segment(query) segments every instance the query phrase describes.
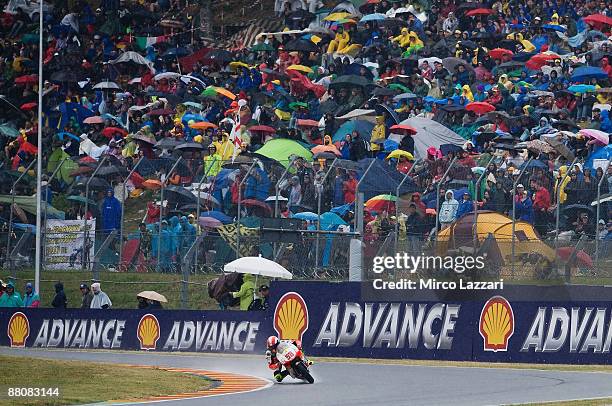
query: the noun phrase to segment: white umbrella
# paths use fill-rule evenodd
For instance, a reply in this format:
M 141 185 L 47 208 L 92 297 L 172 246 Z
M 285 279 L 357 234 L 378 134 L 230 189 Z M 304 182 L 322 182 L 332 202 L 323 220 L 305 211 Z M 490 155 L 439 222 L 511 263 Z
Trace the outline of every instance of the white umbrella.
M 146 299 L 153 300 L 159 302 L 167 303 L 168 302 L 165 296 L 154 291 L 143 291 L 139 293 L 138 292 L 137 297 L 141 297 Z
M 229 263 L 224 266 L 224 272 L 243 273 L 265 276 L 273 278 L 292 279 L 292 275 L 289 271 L 279 264 L 275 262 L 259 256 L 260 257 L 245 257 L 239 258 Z
M 132 79 L 127 83 L 130 84 L 134 84 L 141 83 L 141 77 L 137 77 Z
M 181 75 L 180 73 L 172 72 L 165 72 L 156 75 L 152 78 L 156 81 L 163 79 L 175 79 L 181 77 Z
M 342 116 L 335 117 L 338 119 L 348 119 L 360 117 L 368 115 L 375 115 L 376 111 L 375 110 L 367 109 L 355 109 L 351 111 Z
M 271 196 L 270 196 L 265 199 L 266 202 L 273 202 L 278 200 L 279 201 L 287 201 L 289 200 L 285 197 L 279 195 L 277 199 L 277 196 L 275 195 Z
M 118 84 L 108 81 L 103 81 L 93 86 L 93 89 L 110 90 L 121 90 L 121 89 Z

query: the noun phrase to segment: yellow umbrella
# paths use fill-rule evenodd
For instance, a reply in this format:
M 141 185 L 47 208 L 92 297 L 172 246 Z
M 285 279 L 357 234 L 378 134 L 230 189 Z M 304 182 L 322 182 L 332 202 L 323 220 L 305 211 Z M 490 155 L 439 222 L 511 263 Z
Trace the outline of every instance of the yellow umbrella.
M 406 151 L 398 149 L 397 149 L 393 151 L 385 158 L 388 159 L 394 158 L 398 159 L 403 157 L 409 160 L 414 160 L 414 155 Z
M 313 71 L 311 68 L 303 65 L 299 65 L 293 64 L 295 65 L 291 65 L 285 69 L 288 70 L 294 70 L 306 73 L 312 73 Z
M 334 13 L 330 14 L 323 19 L 325 21 L 336 21 L 347 18 L 351 16 L 351 14 L 347 12 L 336 12 L 338 13 Z
M 250 67 L 249 65 L 243 62 L 239 61 L 232 61 L 234 62 L 230 62 L 229 65 L 230 69 L 234 70 L 235 71 L 242 67 L 249 69 Z

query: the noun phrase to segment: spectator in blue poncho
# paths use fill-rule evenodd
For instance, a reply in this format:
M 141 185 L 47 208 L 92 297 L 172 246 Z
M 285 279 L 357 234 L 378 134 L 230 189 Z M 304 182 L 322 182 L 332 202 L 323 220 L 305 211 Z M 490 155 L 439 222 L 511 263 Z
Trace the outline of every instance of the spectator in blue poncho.
M 457 211 L 457 218 L 460 218 L 466 214 L 472 212 L 473 208 L 473 202 L 470 197 L 470 195 L 467 191 L 463 193 L 463 198 L 459 204 Z
M 121 204 L 118 199 L 114 197 L 114 192 L 112 188 L 109 188 L 106 193 L 106 197 L 104 199 L 102 203 L 102 228 L 104 232 L 109 233 L 113 230 L 118 230 L 121 226 Z

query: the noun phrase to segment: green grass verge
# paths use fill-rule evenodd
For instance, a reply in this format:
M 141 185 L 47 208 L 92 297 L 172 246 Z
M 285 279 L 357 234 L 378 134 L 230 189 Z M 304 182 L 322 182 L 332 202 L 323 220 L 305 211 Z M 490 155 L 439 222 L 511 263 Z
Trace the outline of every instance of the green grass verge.
M 111 364 L 79 361 L 64 361 L 1 355 L 0 364 L 8 373 L 3 374 L 2 383 L 3 392 L 0 396 L 0 403 L 16 406 L 27 405 L 62 405 L 79 404 L 128 399 L 145 399 L 152 396 L 169 395 L 208 389 L 212 385 L 212 381 L 201 377 L 158 369 L 143 369 Z M 59 388 L 59 397 L 29 398 L 7 397 L 7 390 L 11 387 Z
M 108 294 L 113 304 L 113 308 L 137 308 L 136 294 L 145 290 L 153 290 L 164 295 L 169 301 L 164 307 L 170 309 L 176 309 L 181 308 L 181 275 L 173 274 L 145 273 L 125 273 L 105 272 L 100 274 L 102 290 Z M 91 284 L 92 273 L 80 271 L 44 271 L 41 275 L 40 294 L 42 307 L 49 307 L 55 294 L 54 286 L 57 281 L 61 281 L 64 285 L 65 293 L 68 299 L 68 307 L 77 308 L 81 306 L 81 294 L 79 288 L 81 283 Z M 209 297 L 206 284 L 218 275 L 190 275 L 189 294 L 189 309 L 218 309 L 217 302 Z M 34 282 L 34 271 L 17 271 L 16 287 L 18 291 L 23 294 L 25 282 Z M 11 278 L 12 273 L 8 271 L 0 271 L 0 277 L 6 284 Z

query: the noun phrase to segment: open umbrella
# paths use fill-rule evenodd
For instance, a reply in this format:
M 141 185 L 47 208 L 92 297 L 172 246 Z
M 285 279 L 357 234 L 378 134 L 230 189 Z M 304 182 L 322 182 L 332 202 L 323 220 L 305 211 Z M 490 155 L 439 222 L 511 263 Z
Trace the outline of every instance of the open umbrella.
M 111 186 L 108 181 L 102 178 L 95 177 L 91 178 L 91 182 L 89 184 L 89 190 L 108 190 Z M 75 188 L 82 189 L 86 189 L 87 181 L 88 183 L 89 178 L 81 178 L 72 186 Z
M 100 168 L 99 168 L 96 174 L 96 176 L 105 177 L 109 176 L 122 175 L 124 176 L 128 174 L 128 169 L 122 166 L 104 166 Z
M 599 143 L 603 145 L 608 145 L 609 143 L 609 134 L 605 132 L 599 130 L 591 129 L 583 129 L 578 132 L 588 138 L 594 139 L 595 140 Z
M 256 126 L 249 127 L 248 130 L 252 132 L 262 132 L 272 134 L 276 133 L 276 130 L 272 127 L 264 125 L 254 125 Z
M 137 133 L 135 134 L 130 136 L 131 139 L 137 141 L 143 142 L 153 146 L 156 144 L 156 140 L 152 137 L 141 133 Z
M 164 194 L 168 196 L 169 200 L 173 200 L 179 202 L 196 202 L 197 200 L 196 196 L 192 192 L 182 186 L 170 185 L 165 187 Z
M 168 302 L 165 296 L 154 291 L 143 291 L 139 293 L 136 296 L 146 299 L 159 302 L 166 303 Z
M 222 212 L 213 210 L 209 211 L 204 211 L 199 214 L 203 217 L 210 217 L 214 218 L 218 220 L 222 223 L 224 224 L 228 224 L 232 222 L 232 218 L 228 216 Z
M 574 93 L 582 94 L 590 92 L 595 92 L 597 88 L 593 85 L 579 84 L 577 85 L 571 85 L 567 90 Z
M 253 52 L 263 52 L 274 51 L 274 49 L 270 44 L 264 43 L 259 43 L 255 45 L 251 48 L 252 53 Z
M 195 142 L 188 142 L 177 145 L 173 150 L 177 150 L 187 152 L 192 152 L 204 150 L 205 148 L 202 144 Z
M 583 250 L 578 250 L 577 252 L 575 247 L 561 247 L 556 250 L 558 255 L 562 260 L 567 261 L 574 255 L 577 263 L 583 266 L 589 267 L 593 267 L 594 264 L 592 258 Z
M 370 199 L 365 203 L 365 207 L 366 207 L 372 210 L 381 211 L 385 210 L 389 212 L 390 211 L 394 210 L 395 204 L 398 198 L 394 195 L 388 194 L 384 194 L 382 195 L 378 195 Z
M 313 73 L 313 70 L 309 67 L 302 65 L 295 64 L 287 67 L 286 70 L 294 70 L 299 72 L 308 73 Z
M 344 75 L 338 77 L 331 82 L 329 86 L 330 88 L 353 87 L 365 87 L 372 84 L 372 82 L 367 80 L 365 77 L 356 75 Z
M 572 73 L 571 80 L 577 82 L 582 82 L 591 79 L 606 79 L 608 76 L 606 72 L 602 69 L 598 67 L 589 66 L 580 67 L 575 69 Z
M 264 258 L 260 256 L 261 257 L 245 257 L 239 258 L 229 263 L 224 266 L 224 272 L 240 273 L 265 276 L 272 278 L 292 279 L 292 274 L 282 266 L 275 262 Z
M 14 84 L 21 85 L 30 84 L 34 84 L 38 83 L 38 75 L 36 74 L 32 74 L 30 75 L 25 75 L 17 77 L 13 82 Z
M 316 155 L 316 154 L 323 153 L 331 153 L 337 156 L 341 156 L 341 154 L 338 150 L 336 146 L 332 144 L 328 145 L 318 145 L 314 147 L 311 149 L 312 153 Z
M 472 17 L 473 16 L 490 15 L 494 13 L 494 10 L 487 8 L 478 8 L 469 11 L 464 15 Z
M 319 47 L 310 40 L 301 39 L 297 39 L 288 42 L 283 48 L 287 51 L 310 52 L 314 52 L 316 53 L 320 52 Z
M 177 146 L 181 144 L 182 142 L 174 138 L 166 137 L 156 143 L 154 146 L 157 149 L 163 149 L 170 150 Z
M 288 201 L 288 199 L 287 198 L 280 195 L 279 196 L 274 195 L 267 197 L 265 200 L 265 202 L 269 202 L 284 201 Z
M 443 156 L 445 156 L 451 153 L 455 153 L 462 152 L 463 150 L 460 146 L 452 144 L 441 144 L 439 148 Z
M 593 14 L 583 18 L 583 21 L 592 25 L 612 25 L 612 17 L 607 16 L 602 14 Z
M 210 129 L 214 129 L 219 128 L 215 124 L 203 121 L 202 122 L 198 122 L 190 124 L 189 127 L 193 129 L 199 129 L 203 130 Z
M 539 139 L 535 139 L 537 140 L 532 140 L 516 144 L 516 148 L 526 148 L 533 151 L 537 152 L 546 153 L 546 154 L 556 151 L 549 143 Z
M 87 203 L 93 207 L 95 207 L 98 203 L 91 199 L 87 199 L 86 197 L 78 195 L 74 195 L 67 197 L 66 200 L 83 204 Z
M 394 158 L 396 159 L 405 158 L 408 160 L 413 161 L 414 159 L 414 155 L 409 152 L 403 150 L 397 149 L 389 153 L 385 159 L 390 159 Z
M 413 127 L 409 125 L 405 124 L 395 124 L 390 127 L 390 130 L 395 133 L 405 134 L 414 135 L 417 133 L 417 130 Z
M 319 122 L 315 120 L 307 119 L 298 119 L 296 123 L 297 126 L 300 127 L 317 127 L 319 126 Z
M 510 58 L 515 54 L 510 50 L 502 48 L 496 48 L 489 51 L 489 56 L 494 59 L 503 59 L 504 57 L 508 57 Z
M 142 182 L 142 187 L 148 190 L 157 190 L 161 189 L 162 183 L 161 185 L 161 181 L 154 179 L 149 179 Z
M 15 138 L 20 134 L 18 130 L 16 128 L 12 127 L 7 124 L 1 124 L 0 127 L 0 134 L 8 137 Z
M 562 32 L 562 33 L 566 31 L 566 28 L 562 26 L 555 24 L 546 24 L 541 26 L 542 29 L 560 32 Z
M 228 62 L 232 60 L 234 55 L 230 52 L 226 50 L 220 49 L 214 49 L 212 50 L 206 54 L 205 58 L 208 59 L 218 62 L 223 63 L 223 64 Z
M 198 224 L 203 227 L 212 228 L 217 228 L 223 225 L 224 224 L 220 221 L 212 217 L 200 217 L 198 221 Z
M 554 53 L 540 53 L 533 56 L 529 59 L 525 65 L 528 69 L 535 70 L 539 70 L 550 61 L 554 61 L 556 59 L 560 59 L 560 56 Z
M 260 210 L 258 209 L 262 210 L 264 215 L 271 215 L 272 213 L 270 206 L 265 203 L 258 200 L 252 199 L 245 199 L 241 201 L 241 205 L 255 209 Z
M 103 81 L 93 86 L 93 89 L 106 90 L 121 90 L 120 86 L 114 82 L 107 81 Z
M 279 138 L 270 140 L 264 144 L 261 148 L 256 151 L 256 154 L 260 155 L 278 162 L 286 168 L 288 167 L 292 156 L 301 157 L 308 161 L 312 161 L 312 153 L 298 142 L 293 140 Z
M 83 123 L 88 124 L 102 124 L 104 123 L 104 119 L 102 117 L 98 116 L 90 116 L 92 117 L 88 117 L 83 120 Z
M 378 21 L 386 19 L 387 16 L 385 14 L 377 13 L 372 13 L 374 14 L 370 14 L 363 16 L 360 20 L 360 22 L 363 23 L 373 21 Z
M 120 135 L 124 138 L 127 134 L 127 131 L 124 129 L 116 127 L 105 127 L 101 132 L 102 135 L 109 139 L 115 136 L 116 135 Z
M 471 102 L 466 105 L 465 109 L 469 111 L 471 111 L 479 115 L 482 115 L 491 112 L 495 110 L 494 106 L 486 102 Z
M 474 68 L 469 63 L 462 59 L 454 57 L 446 57 L 448 58 L 444 58 L 442 62 L 444 67 L 449 70 L 452 74 L 459 65 L 463 65 L 466 69 L 467 70 L 474 71 Z
M 35 102 L 28 102 L 30 103 L 25 103 L 20 106 L 20 109 L 24 111 L 29 111 L 34 109 L 37 107 L 37 103 Z

